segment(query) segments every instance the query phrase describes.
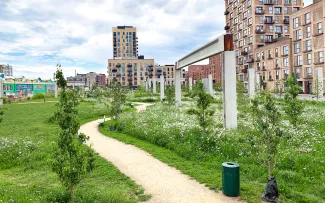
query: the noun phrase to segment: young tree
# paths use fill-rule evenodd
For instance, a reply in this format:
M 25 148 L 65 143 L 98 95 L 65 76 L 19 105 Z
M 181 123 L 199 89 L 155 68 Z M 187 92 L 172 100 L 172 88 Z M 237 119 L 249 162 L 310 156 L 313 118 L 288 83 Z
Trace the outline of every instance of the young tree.
M 171 85 L 167 85 L 166 88 L 166 94 L 165 101 L 166 103 L 169 107 L 175 104 L 175 90 L 173 86 Z
M 316 77 L 315 82 L 315 92 L 317 100 L 318 101 L 323 95 L 320 94 L 323 92 L 323 86 L 321 81 L 319 81 L 318 77 Z
M 237 103 L 239 109 L 246 109 L 246 106 L 249 102 L 249 98 L 247 94 L 245 93 L 246 91 L 246 89 L 243 83 L 237 79 L 236 87 Z
M 303 112 L 304 105 L 303 104 L 297 97 L 299 93 L 299 89 L 300 89 L 298 85 L 294 74 L 290 74 L 286 81 L 287 89 L 284 100 L 285 105 L 284 106 L 284 110 L 289 119 L 290 123 L 295 127 L 296 127 L 300 116 Z
M 212 117 L 214 113 L 214 110 L 209 109 L 211 102 L 212 104 L 213 98 L 210 94 L 209 94 L 205 92 L 203 83 L 201 81 L 197 83 L 197 88 L 195 94 L 195 95 L 197 98 L 197 102 L 196 109 L 192 108 L 186 112 L 192 115 L 196 115 L 203 132 L 207 134 L 209 131 L 209 126 L 211 126 L 212 122 Z
M 260 134 L 260 145 L 263 157 L 267 164 L 268 174 L 268 185 L 264 194 L 263 195 L 264 200 L 270 200 L 267 198 L 273 198 L 277 199 L 277 195 L 273 195 L 269 194 L 270 192 L 270 183 L 275 182 L 275 178 L 272 179 L 272 171 L 275 166 L 275 161 L 277 153 L 277 149 L 282 133 L 280 129 L 280 125 L 281 117 L 278 107 L 276 106 L 276 102 L 270 92 L 266 91 L 256 96 L 252 101 L 252 110 L 254 125 Z M 274 189 L 277 190 L 277 188 Z
M 76 90 L 68 90 L 66 81 L 61 70 L 59 68 L 56 72 L 56 78 L 58 87 L 61 88 L 60 100 L 56 114 L 57 119 L 60 127 L 59 137 L 54 150 L 52 167 L 53 171 L 57 173 L 62 184 L 67 187 L 71 194 L 71 202 L 74 203 L 75 193 L 75 187 L 87 173 L 93 170 L 94 166 L 95 156 L 93 150 L 85 145 L 86 141 L 89 139 L 83 134 L 79 134 L 78 132 L 80 125 L 77 119 L 78 113 L 78 95 Z
M 110 95 L 112 99 L 111 104 L 110 112 L 113 117 L 114 120 L 117 120 L 119 115 L 122 111 L 122 106 L 125 102 L 126 98 L 126 91 L 119 85 L 115 83 L 110 87 Z

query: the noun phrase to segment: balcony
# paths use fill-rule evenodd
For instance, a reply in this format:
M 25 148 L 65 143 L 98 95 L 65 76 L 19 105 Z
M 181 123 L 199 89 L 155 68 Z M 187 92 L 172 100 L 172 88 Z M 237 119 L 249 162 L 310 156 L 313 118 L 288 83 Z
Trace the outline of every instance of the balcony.
M 248 68 L 243 68 L 242 70 L 241 68 L 241 73 L 247 74 L 246 73 L 248 72 Z
M 265 30 L 256 29 L 255 32 L 257 34 L 265 34 Z
M 264 15 L 265 13 L 264 9 L 263 11 L 255 11 L 255 14 L 258 15 Z
M 271 55 L 271 54 L 268 55 L 268 60 L 274 59 L 273 58 Z
M 243 61 L 238 61 L 237 65 L 238 64 L 239 65 L 243 65 Z
M 121 66 L 121 64 L 117 64 L 116 67 L 116 68 L 120 68 Z
M 117 71 L 116 67 L 115 69 L 114 67 L 112 70 L 112 73 L 116 73 Z
M 157 72 L 161 73 L 162 71 L 163 70 L 159 68 L 158 70 L 157 68 Z
M 265 41 L 265 43 L 272 43 L 277 41 L 277 39 L 272 39 L 274 38 L 270 39 L 266 38 Z
M 227 25 L 223 28 L 226 30 L 229 30 L 230 28 L 231 27 Z
M 132 64 L 128 64 L 127 66 L 128 68 L 132 68 Z
M 130 68 L 128 68 L 127 72 L 132 72 L 132 69 Z
M 226 9 L 226 12 L 225 10 L 224 15 L 228 15 L 230 13 L 228 9 Z
M 264 24 L 274 24 L 276 22 L 273 20 L 264 20 Z
M 130 77 L 129 76 L 128 81 L 132 81 L 132 78 Z
M 246 51 L 241 51 L 241 55 L 245 55 L 243 56 L 248 55 L 248 52 Z
M 121 77 L 121 73 L 117 73 L 116 75 L 117 77 Z
M 269 78 L 268 81 L 274 81 L 273 78 Z
M 245 62 L 248 63 L 254 63 L 254 59 L 252 58 L 247 59 Z
M 285 24 L 289 24 L 290 23 L 289 19 L 284 19 L 283 22 Z
M 273 5 L 274 4 L 273 0 L 264 0 L 264 5 Z
M 276 70 L 280 69 L 280 67 L 277 63 L 275 67 Z
M 284 55 L 280 55 L 283 57 L 288 57 L 288 54 L 282 54 Z
M 262 68 L 262 71 L 266 71 L 266 67 L 264 65 Z

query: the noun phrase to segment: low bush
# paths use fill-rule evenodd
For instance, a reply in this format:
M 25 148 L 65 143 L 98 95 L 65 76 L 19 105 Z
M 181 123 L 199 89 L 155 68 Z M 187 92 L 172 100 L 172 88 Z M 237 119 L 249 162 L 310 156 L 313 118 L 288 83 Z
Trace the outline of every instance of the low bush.
M 45 95 L 44 97 L 44 94 L 40 94 L 42 93 L 38 94 L 34 94 L 32 97 L 32 100 L 43 99 L 44 99 Z
M 8 102 L 9 101 L 7 97 L 1 97 L 2 100 L 3 98 L 3 104 L 7 104 Z

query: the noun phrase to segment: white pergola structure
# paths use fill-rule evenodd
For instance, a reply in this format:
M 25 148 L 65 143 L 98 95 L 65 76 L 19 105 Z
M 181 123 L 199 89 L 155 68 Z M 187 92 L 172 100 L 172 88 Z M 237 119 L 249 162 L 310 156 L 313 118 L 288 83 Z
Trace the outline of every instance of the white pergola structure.
M 223 107 L 224 123 L 224 127 L 228 129 L 237 128 L 237 113 L 236 80 L 236 60 L 235 51 L 233 51 L 233 34 L 224 34 L 196 50 L 190 53 L 177 61 L 175 65 L 175 94 L 177 105 L 180 106 L 181 104 L 181 81 L 182 68 L 183 68 L 208 58 L 214 55 L 223 54 L 223 65 L 222 69 L 223 85 Z M 189 78 L 189 81 L 192 81 L 192 78 Z

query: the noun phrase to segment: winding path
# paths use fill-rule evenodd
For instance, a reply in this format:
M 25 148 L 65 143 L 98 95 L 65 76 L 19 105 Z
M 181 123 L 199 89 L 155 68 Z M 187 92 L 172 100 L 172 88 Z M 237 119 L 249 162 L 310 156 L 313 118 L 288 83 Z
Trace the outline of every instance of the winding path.
M 79 131 L 90 137 L 89 141 L 95 151 L 99 153 L 100 156 L 111 162 L 123 173 L 128 176 L 138 184 L 143 186 L 146 192 L 152 195 L 152 198 L 147 203 L 230 203 L 239 202 L 238 198 L 232 198 L 226 197 L 220 193 L 216 193 L 210 190 L 203 185 L 183 174 L 178 170 L 156 159 L 148 153 L 134 146 L 126 144 L 103 135 L 98 130 L 98 120 L 82 125 Z M 146 109 L 147 104 L 143 104 L 136 107 L 138 111 Z

